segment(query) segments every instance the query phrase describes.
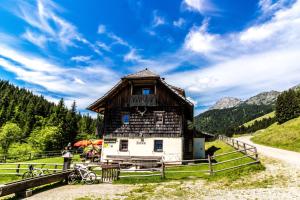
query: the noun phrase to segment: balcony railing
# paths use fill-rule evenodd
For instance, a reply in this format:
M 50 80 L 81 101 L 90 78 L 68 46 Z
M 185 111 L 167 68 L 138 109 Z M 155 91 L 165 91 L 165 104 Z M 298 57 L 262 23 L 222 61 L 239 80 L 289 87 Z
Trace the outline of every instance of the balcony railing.
M 152 95 L 154 94 L 150 95 L 132 95 L 130 98 L 130 107 L 141 106 L 157 106 L 157 100 L 156 95 Z

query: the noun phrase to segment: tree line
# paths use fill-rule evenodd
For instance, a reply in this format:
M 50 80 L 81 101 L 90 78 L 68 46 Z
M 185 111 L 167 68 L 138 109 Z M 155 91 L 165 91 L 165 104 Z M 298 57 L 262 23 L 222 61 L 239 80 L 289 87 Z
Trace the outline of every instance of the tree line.
M 242 104 L 238 106 L 231 108 L 211 110 L 202 113 L 194 118 L 194 125 L 197 130 L 207 132 L 214 134 L 221 134 L 232 135 L 235 131 L 237 129 L 243 124 L 251 120 L 273 111 L 275 106 L 269 105 L 256 105 Z
M 101 132 L 102 120 L 101 116 L 99 114 L 95 120 L 89 115 L 83 115 L 77 111 L 76 102 L 74 101 L 70 109 L 67 108 L 63 99 L 61 99 L 57 105 L 54 103 L 48 101 L 42 96 L 34 95 L 32 92 L 25 89 L 14 86 L 7 81 L 0 80 L 0 144 L 2 153 L 8 153 L 11 147 L 15 147 L 23 150 L 24 151 L 37 151 L 60 150 L 70 142 L 85 138 L 102 137 L 95 134 Z
M 285 91 L 280 94 L 277 98 L 275 106 L 275 117 L 271 117 L 262 119 L 263 120 L 256 121 L 251 125 L 246 127 L 242 125 L 233 129 L 232 133 L 236 134 L 240 134 L 251 133 L 258 131 L 256 130 L 264 129 L 277 122 L 281 124 L 290 120 L 296 118 L 300 116 L 300 90 L 294 89 L 290 89 L 287 91 Z

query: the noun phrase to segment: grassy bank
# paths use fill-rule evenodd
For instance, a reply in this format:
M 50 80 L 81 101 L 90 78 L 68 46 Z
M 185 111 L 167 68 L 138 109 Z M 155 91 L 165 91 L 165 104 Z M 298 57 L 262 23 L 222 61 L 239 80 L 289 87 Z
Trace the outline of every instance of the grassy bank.
M 255 132 L 254 137 L 253 136 L 252 141 L 256 143 L 274 147 L 293 151 L 300 152 L 300 117 L 298 117 L 280 125 L 276 123 L 265 129 Z
M 272 112 L 267 114 L 266 114 L 260 117 L 254 119 L 250 121 L 243 124 L 245 127 L 248 127 L 254 124 L 256 120 L 257 121 L 260 121 L 264 119 L 271 118 L 275 117 L 275 111 Z
M 165 173 L 166 177 L 163 181 L 160 176 L 146 177 L 138 177 L 122 178 L 114 183 L 130 184 L 145 183 L 154 183 L 171 181 L 178 180 L 190 180 L 197 179 L 201 178 L 206 180 L 211 181 L 222 179 L 226 179 L 228 181 L 232 181 L 238 179 L 240 176 L 249 174 L 257 171 L 264 170 L 264 167 L 260 164 L 246 166 L 238 169 L 221 172 L 216 173 L 212 176 L 207 173 L 200 171 L 204 170 L 208 171 L 209 169 L 208 164 L 204 164 L 199 166 L 183 166 L 177 167 L 167 168 Z M 215 153 L 216 155 L 234 151 L 232 147 L 218 140 L 213 142 L 206 142 L 206 149 L 212 146 L 222 148 Z M 254 161 L 250 158 L 246 157 L 246 158 L 213 166 L 213 169 L 216 170 L 227 168 L 246 163 Z M 238 152 L 236 153 L 218 157 L 216 157 L 215 162 L 220 162 L 231 159 L 243 156 L 244 154 Z M 121 173 L 121 175 L 130 175 L 134 173 Z M 151 174 L 149 173 L 138 173 L 141 174 Z

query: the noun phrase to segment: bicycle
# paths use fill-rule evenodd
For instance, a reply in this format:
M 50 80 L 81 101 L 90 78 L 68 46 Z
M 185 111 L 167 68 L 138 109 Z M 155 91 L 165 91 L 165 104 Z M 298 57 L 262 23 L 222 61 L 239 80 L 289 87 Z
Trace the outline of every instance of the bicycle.
M 39 176 L 44 175 L 49 173 L 49 170 L 48 169 L 34 168 L 34 166 L 33 165 L 29 165 L 29 171 L 27 171 L 22 175 L 22 179 L 30 178 Z
M 78 183 L 82 181 L 86 184 L 94 184 L 96 182 L 97 176 L 95 173 L 89 170 L 88 171 L 88 167 L 83 165 L 77 164 L 75 164 L 74 169 L 74 171 L 69 174 L 68 179 L 68 184 L 73 184 Z

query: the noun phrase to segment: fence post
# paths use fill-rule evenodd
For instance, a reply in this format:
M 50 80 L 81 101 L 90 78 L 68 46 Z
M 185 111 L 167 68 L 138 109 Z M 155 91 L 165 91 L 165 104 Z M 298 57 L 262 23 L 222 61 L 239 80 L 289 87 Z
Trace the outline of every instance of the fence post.
M 243 146 L 244 150 L 246 156 L 247 154 L 246 145 L 247 144 L 243 143 Z
M 54 173 L 58 172 L 56 171 L 57 167 L 57 164 L 55 164 L 54 169 Z
M 210 175 L 213 175 L 213 170 L 212 165 L 211 156 L 208 154 L 209 170 Z
M 17 164 L 17 166 L 16 173 L 19 174 L 20 170 L 20 164 Z
M 165 164 L 162 160 L 161 162 L 161 178 L 164 179 L 165 179 Z
M 234 148 L 234 139 L 232 139 L 232 145 Z
M 6 163 L 6 155 L 4 155 L 3 158 L 4 163 Z
M 239 142 L 240 141 L 236 140 L 237 148 L 238 151 L 239 149 Z
M 258 161 L 259 161 L 258 156 L 257 149 L 258 148 L 254 147 L 255 156 L 255 160 Z

